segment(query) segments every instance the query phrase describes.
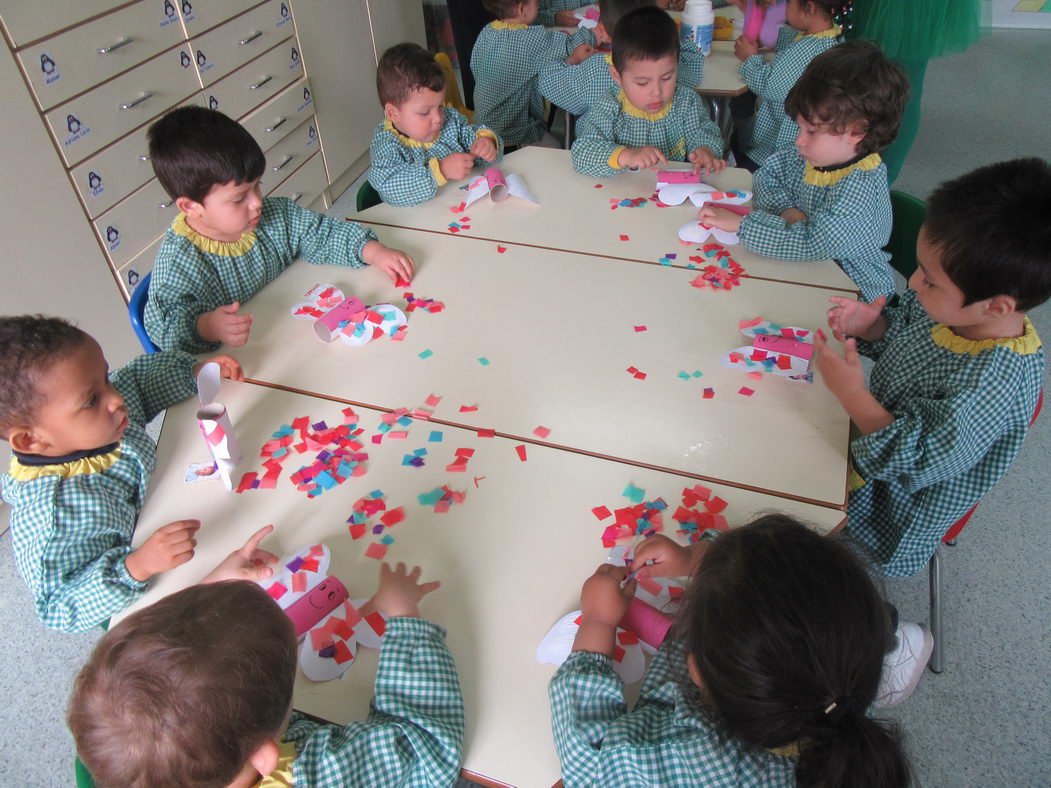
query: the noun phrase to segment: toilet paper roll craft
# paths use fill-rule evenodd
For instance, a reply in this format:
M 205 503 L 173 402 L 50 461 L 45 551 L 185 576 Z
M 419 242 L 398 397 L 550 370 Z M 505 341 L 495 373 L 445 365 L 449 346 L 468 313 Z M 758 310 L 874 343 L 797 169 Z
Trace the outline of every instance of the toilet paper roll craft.
M 391 336 L 402 326 L 406 325 L 407 319 L 403 311 L 391 304 L 366 305 L 357 298 L 345 296 L 340 288 L 330 284 L 316 284 L 304 294 L 309 300 L 295 305 L 290 312 L 295 319 L 314 321 L 314 332 L 321 341 L 329 343 L 338 338 L 347 344 L 354 346 L 363 345 L 381 336 Z
M 467 197 L 463 205 L 464 209 L 472 204 L 488 195 L 493 202 L 500 203 L 507 201 L 508 197 L 513 196 L 526 200 L 535 204 L 540 204 L 521 177 L 515 174 L 504 174 L 499 168 L 491 167 L 482 174 L 471 179 L 463 188 L 467 190 Z
M 765 6 L 754 0 L 747 0 L 742 33 L 747 39 L 758 42 L 762 48 L 773 48 L 776 44 L 780 27 L 786 23 L 786 17 L 787 3 L 780 2 Z
M 548 664 L 559 666 L 569 657 L 581 618 L 581 611 L 577 610 L 562 617 L 545 635 L 536 649 L 536 660 L 542 664 Z M 633 684 L 641 681 L 645 672 L 645 657 L 639 636 L 634 632 L 618 627 L 614 638 L 613 669 L 625 684 Z
M 812 382 L 813 376 L 809 367 L 814 348 L 813 341 L 814 332 L 808 329 L 778 324 L 760 318 L 740 322 L 741 333 L 752 340 L 752 344 L 736 348 L 728 352 L 722 359 L 722 366 L 747 372 L 772 373 L 799 382 Z
M 723 245 L 737 245 L 740 241 L 739 236 L 735 233 L 710 226 L 695 219 L 679 227 L 678 236 L 681 241 L 688 244 L 702 244 L 712 239 Z
M 598 6 L 586 6 L 574 10 L 573 15 L 579 20 L 577 25 L 579 29 L 594 29 L 598 24 L 600 20 L 600 14 Z
M 232 474 L 237 463 L 241 458 L 241 454 L 227 409 L 224 404 L 214 401 L 220 389 L 221 366 L 213 361 L 202 365 L 197 377 L 199 398 L 201 406 L 196 415 L 198 425 L 204 437 L 219 475 L 228 491 L 233 491 Z
M 743 189 L 723 190 L 702 182 L 700 174 L 684 170 L 672 170 L 670 171 L 658 171 L 656 187 L 658 200 L 667 205 L 679 205 L 688 200 L 698 208 L 708 203 L 718 204 L 725 207 L 742 205 L 752 199 L 752 192 Z

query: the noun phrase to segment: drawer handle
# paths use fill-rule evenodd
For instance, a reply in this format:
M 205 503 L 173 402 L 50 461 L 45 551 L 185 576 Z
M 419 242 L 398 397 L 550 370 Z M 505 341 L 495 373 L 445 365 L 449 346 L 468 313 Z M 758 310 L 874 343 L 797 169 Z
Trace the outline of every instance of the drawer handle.
M 166 209 L 172 206 L 175 202 L 175 199 L 159 203 L 158 206 L 159 209 Z
M 282 118 L 272 126 L 264 129 L 265 133 L 270 133 L 274 131 L 284 124 L 287 120 L 287 118 Z
M 281 163 L 271 168 L 274 172 L 279 171 L 285 167 L 294 157 L 295 155 L 289 154 L 282 159 Z
M 140 161 L 141 161 L 145 162 L 150 160 L 151 158 L 150 154 L 143 154 L 138 157 L 139 162 Z
M 291 198 L 290 198 L 292 202 L 297 203 L 304 196 L 303 193 L 295 192 Z
M 128 36 L 124 36 L 117 42 L 107 47 L 103 47 L 96 50 L 98 54 L 108 54 L 125 46 L 133 42 L 133 38 Z
M 251 35 L 244 39 L 239 40 L 238 43 L 240 45 L 246 45 L 252 42 L 262 36 L 262 31 L 254 31 Z
M 135 107 L 153 97 L 154 93 L 152 92 L 146 92 L 144 95 L 130 102 L 120 104 L 119 107 L 122 110 L 127 110 Z
M 273 79 L 273 76 L 267 76 L 262 80 L 256 84 L 252 84 L 248 86 L 249 90 L 255 90 L 261 88 Z

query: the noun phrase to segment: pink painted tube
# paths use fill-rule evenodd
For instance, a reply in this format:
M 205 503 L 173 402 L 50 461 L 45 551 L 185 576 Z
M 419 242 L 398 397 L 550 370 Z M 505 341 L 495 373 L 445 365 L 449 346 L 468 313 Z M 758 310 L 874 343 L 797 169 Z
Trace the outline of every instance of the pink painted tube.
M 699 172 L 674 170 L 670 171 L 657 171 L 657 183 L 677 184 L 701 183 L 701 177 Z
M 743 30 L 743 35 L 748 39 L 752 41 L 758 42 L 760 38 L 760 34 L 763 24 L 766 9 L 754 0 L 748 0 L 745 12 Z
M 637 598 L 632 598 L 627 610 L 619 625 L 623 629 L 635 632 L 642 641 L 655 648 L 659 648 L 665 639 L 672 624 L 672 619 L 645 602 Z
M 506 200 L 509 195 L 505 176 L 499 168 L 492 167 L 486 170 L 484 174 L 489 186 L 489 192 L 491 200 L 498 203 Z
M 287 608 L 285 612 L 294 624 L 297 637 L 303 635 L 323 618 L 333 611 L 349 597 L 349 592 L 338 578 L 329 575 L 324 580 Z
M 770 335 L 756 334 L 753 339 L 753 346 L 770 352 L 782 353 L 808 360 L 812 358 L 814 345 L 790 338 Z
M 349 320 L 366 309 L 365 305 L 357 298 L 349 297 L 316 320 L 314 324 L 315 333 L 323 342 L 331 342 L 339 336 L 340 330 L 339 323 L 345 320 Z
M 233 489 L 231 473 L 242 456 L 232 426 L 229 415 L 224 405 L 214 402 L 199 408 L 196 415 L 199 427 L 205 439 L 224 485 L 229 492 Z

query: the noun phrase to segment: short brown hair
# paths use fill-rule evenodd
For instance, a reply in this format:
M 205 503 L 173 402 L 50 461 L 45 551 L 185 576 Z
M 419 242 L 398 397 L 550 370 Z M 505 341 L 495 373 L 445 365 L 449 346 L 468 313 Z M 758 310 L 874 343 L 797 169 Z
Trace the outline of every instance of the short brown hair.
M 98 785 L 143 788 L 172 784 L 174 774 L 180 786 L 228 786 L 266 738 L 276 736 L 290 708 L 296 664 L 296 636 L 290 620 L 259 585 L 245 580 L 189 587 L 131 615 L 105 635 L 76 679 L 66 716 L 80 757 Z
M 400 106 L 414 90 L 422 88 L 441 92 L 445 91 L 445 75 L 432 54 L 417 44 L 403 43 L 394 46 L 385 51 L 378 64 L 376 80 L 379 99 L 382 107 L 388 104 Z
M 603 25 L 609 35 L 615 40 L 615 29 L 621 18 L 630 12 L 638 8 L 656 6 L 656 0 L 599 0 L 598 4 L 600 16 L 599 20 Z
M 497 19 L 502 20 L 515 15 L 517 11 L 518 6 L 524 4 L 524 0 L 482 0 L 482 4 L 483 8 Z
M 910 91 L 908 77 L 902 68 L 888 59 L 874 43 L 858 40 L 837 45 L 814 58 L 789 92 L 785 102 L 785 112 L 791 119 L 802 118 L 811 123 L 830 126 L 837 134 L 853 130 L 864 131 L 865 137 L 858 145 L 858 154 L 865 155 L 883 150 L 895 140 Z

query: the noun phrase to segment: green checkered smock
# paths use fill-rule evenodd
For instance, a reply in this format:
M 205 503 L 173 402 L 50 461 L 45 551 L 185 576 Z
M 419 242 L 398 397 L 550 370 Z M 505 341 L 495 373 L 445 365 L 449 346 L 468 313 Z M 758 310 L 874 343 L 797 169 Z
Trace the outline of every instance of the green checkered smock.
M 193 353 L 214 351 L 221 343 L 205 341 L 197 332 L 197 320 L 203 314 L 237 301 L 244 304 L 300 257 L 314 263 L 362 267 L 361 251 L 367 242 L 376 239 L 375 233 L 359 224 L 329 217 L 300 207 L 287 198 L 264 198 L 260 221 L 255 230 L 245 233 L 238 241 L 227 243 L 204 237 L 189 227 L 183 214 L 179 214 L 166 234 L 157 253 L 144 318 L 146 332 L 157 346 L 166 350 L 183 350 Z
M 577 45 L 590 43 L 592 36 L 579 31 L 572 36 L 539 26 L 513 25 L 495 21 L 483 28 L 475 42 L 471 58 L 471 70 L 475 79 L 475 122 L 493 128 L 507 145 L 528 145 L 540 140 L 546 130 L 543 98 L 538 91 L 538 77 L 541 67 L 552 60 L 565 60 Z
M 745 60 L 740 67 L 741 77 L 750 90 L 760 99 L 755 114 L 739 131 L 740 141 L 748 157 L 760 165 L 775 151 L 793 149 L 799 126 L 785 114 L 784 103 L 787 95 L 813 58 L 841 42 L 841 31 L 838 26 L 812 35 L 803 35 L 791 27 L 783 26 L 780 30 L 774 59 L 768 64 L 762 55 L 754 55 Z
M 541 95 L 553 104 L 577 116 L 585 115 L 593 105 L 610 93 L 616 94 L 620 89 L 610 73 L 612 58 L 608 53 L 596 53 L 578 65 L 571 66 L 561 61 L 551 61 L 541 69 L 538 84 Z M 697 46 L 690 42 L 681 42 L 677 82 L 680 87 L 694 88 L 701 83 L 704 58 Z
M 145 498 L 156 457 L 156 446 L 143 428 L 157 413 L 195 393 L 194 358 L 182 352 L 163 352 L 140 357 L 109 376 L 129 409 L 129 424 L 119 444 L 92 452 L 79 452 L 80 459 L 56 458 L 54 465 L 35 455 L 14 455 L 8 473 L 2 477 L 3 498 L 11 505 L 10 525 L 14 555 L 18 570 L 32 591 L 37 614 L 46 627 L 67 632 L 85 631 L 95 627 L 139 598 L 149 585 L 130 576 L 125 565 L 137 519 Z
M 860 289 L 864 300 L 870 302 L 881 295 L 892 296 L 895 292 L 895 282 L 889 263 L 890 256 L 883 249 L 890 237 L 892 214 L 885 167 L 878 154 L 872 154 L 841 169 L 830 172 L 818 172 L 793 149 L 774 153 L 755 174 L 753 181 L 755 210 L 743 218 L 738 235 L 745 247 L 758 254 L 790 261 L 834 259 Z M 789 225 L 778 215 L 789 208 L 797 208 L 807 215 L 808 220 Z
M 795 759 L 746 746 L 725 734 L 711 710 L 702 704 L 687 675 L 685 653 L 679 642 L 669 637 L 651 661 L 634 708 L 628 712 L 622 680 L 615 674 L 610 657 L 586 652 L 574 652 L 557 671 L 549 687 L 554 737 L 566 788 L 597 786 L 604 788 L 636 788 L 640 786 L 724 788 L 794 786 Z
M 611 94 L 595 105 L 578 124 L 578 135 L 571 148 L 573 164 L 577 172 L 595 177 L 611 176 L 627 171 L 612 164 L 623 148 L 657 147 L 671 161 L 687 162 L 689 153 L 701 146 L 709 147 L 718 158 L 722 157 L 723 142 L 718 128 L 711 120 L 706 109 L 695 91 L 678 85 L 670 105 L 656 113 L 647 113 L 632 106 L 622 92 L 618 95 Z
M 1032 418 L 1044 381 L 1044 354 L 1039 336 L 1026 318 L 1024 337 L 978 341 L 964 339 L 930 319 L 911 289 L 906 291 L 898 306 L 883 310 L 890 326 L 882 339 L 874 343 L 858 342 L 859 351 L 877 360 L 869 381 L 872 394 L 894 417 L 893 423 L 880 431 L 854 439 L 851 444 L 852 465 L 866 483 L 849 493 L 847 532 L 871 548 L 884 574 L 896 577 L 911 575 L 924 568 L 944 534 L 1001 479 L 1018 453 Z
M 376 788 L 383 786 L 431 788 L 456 785 L 462 758 L 464 731 L 464 709 L 456 668 L 445 644 L 445 629 L 417 618 L 397 617 L 389 620 L 380 654 L 372 703 L 367 721 L 344 725 L 318 724 L 294 712 L 284 740 L 294 744 L 297 754 L 292 766 L 292 785 L 298 788 Z
M 433 198 L 439 187 L 448 182 L 439 169 L 440 160 L 453 153 L 468 153 L 478 136 L 488 136 L 496 142 L 498 155 L 493 164 L 501 159 L 503 154 L 503 140 L 486 126 L 468 124 L 464 116 L 453 108 L 444 107 L 444 122 L 438 138 L 431 143 L 422 143 L 400 134 L 390 121 L 386 120 L 377 126 L 370 147 L 371 166 L 368 172 L 368 180 L 386 203 L 397 206 L 407 206 L 417 204 Z M 475 164 L 485 163 L 476 157 Z

